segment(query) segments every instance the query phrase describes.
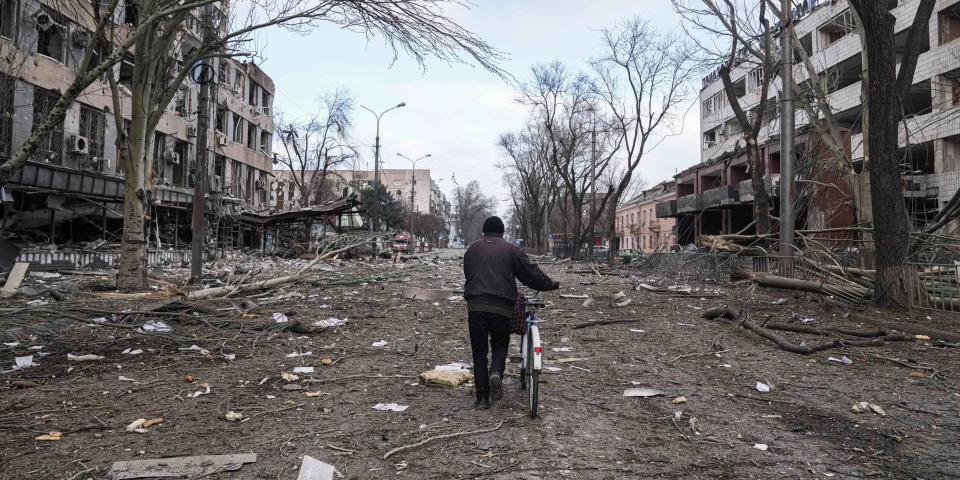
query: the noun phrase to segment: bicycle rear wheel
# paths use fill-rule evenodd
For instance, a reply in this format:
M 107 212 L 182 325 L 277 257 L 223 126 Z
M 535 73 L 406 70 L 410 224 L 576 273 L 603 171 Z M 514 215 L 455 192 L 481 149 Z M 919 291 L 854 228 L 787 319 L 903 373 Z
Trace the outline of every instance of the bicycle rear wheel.
M 528 405 L 530 409 L 530 418 L 538 418 L 538 388 L 539 372 L 534 367 L 533 335 L 529 335 L 526 347 L 528 352 L 526 360 L 525 373 L 528 395 Z

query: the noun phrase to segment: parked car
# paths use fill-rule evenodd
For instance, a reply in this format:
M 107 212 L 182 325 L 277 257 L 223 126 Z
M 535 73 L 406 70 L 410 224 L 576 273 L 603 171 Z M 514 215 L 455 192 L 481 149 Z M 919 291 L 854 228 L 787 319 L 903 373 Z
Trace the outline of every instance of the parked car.
M 391 249 L 394 254 L 398 253 L 410 255 L 414 253 L 415 246 L 408 232 L 400 232 L 395 235 L 392 244 Z
M 643 258 L 643 254 L 641 251 L 633 249 L 624 249 L 619 251 L 619 256 L 621 260 L 624 264 L 629 264 L 635 261 L 639 260 Z

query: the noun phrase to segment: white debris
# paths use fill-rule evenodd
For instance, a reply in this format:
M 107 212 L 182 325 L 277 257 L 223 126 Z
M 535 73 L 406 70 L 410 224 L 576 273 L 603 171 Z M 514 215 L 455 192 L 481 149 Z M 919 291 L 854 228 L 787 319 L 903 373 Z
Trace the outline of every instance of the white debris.
M 312 355 L 312 351 L 309 351 L 305 352 L 301 352 L 303 353 L 295 352 L 286 355 L 287 358 L 295 358 L 300 357 L 311 356 Z
M 206 349 L 204 349 L 194 344 L 189 347 L 181 348 L 177 349 L 180 351 L 196 351 L 202 355 L 206 356 L 210 355 L 210 351 Z
M 78 355 L 69 354 L 68 352 L 67 359 L 69 361 L 75 361 L 79 362 L 88 361 L 95 361 L 102 360 L 106 357 L 92 354 Z
M 767 451 L 768 449 L 768 445 L 766 444 L 758 443 L 753 445 L 753 448 L 757 450 L 763 451 Z
M 123 377 L 122 375 L 118 377 L 118 381 L 126 381 L 135 382 L 138 380 L 124 376 Z
M 204 388 L 204 390 L 196 391 L 192 393 L 187 395 L 190 398 L 195 398 L 204 395 L 210 394 L 211 390 L 211 389 L 208 383 L 203 383 L 199 385 L 201 386 L 199 387 Z
M 623 395 L 625 397 L 642 397 L 646 398 L 658 396 L 663 396 L 667 394 L 662 391 L 656 389 L 648 388 L 631 388 L 624 390 Z
M 313 323 L 313 326 L 324 328 L 330 328 L 339 327 L 347 324 L 349 320 L 346 318 L 342 319 L 338 319 L 334 317 L 329 318 L 324 320 L 318 320 Z
M 122 354 L 131 355 L 139 355 L 143 353 L 143 349 L 135 349 L 127 348 L 121 352 Z
M 224 358 L 228 360 L 235 360 L 236 358 L 236 354 L 223 354 Z
M 409 408 L 408 406 L 404 405 L 400 405 L 396 403 L 379 403 L 372 407 L 377 410 L 384 411 L 402 412 Z
M 646 333 L 646 331 L 641 329 L 635 329 L 631 328 L 630 331 L 636 333 Z
M 152 320 L 145 323 L 141 328 L 143 331 L 160 333 L 164 333 L 171 332 L 172 328 L 167 324 L 162 321 Z
M 436 371 L 456 373 L 470 373 L 471 365 L 465 363 L 459 362 L 455 362 L 450 364 L 442 365 L 435 366 L 434 370 Z
M 229 421 L 234 422 L 242 420 L 244 417 L 242 413 L 240 413 L 232 411 L 228 411 L 225 416 L 225 419 Z
M 551 351 L 558 352 L 569 352 L 573 351 L 573 347 L 555 347 L 551 349 L 553 350 Z
M 832 356 L 828 358 L 828 361 L 837 363 L 841 363 L 846 365 L 850 365 L 854 362 L 849 358 L 847 356 L 843 356 L 840 358 L 832 357 Z
M 284 323 L 288 322 L 288 318 L 285 314 L 277 312 L 276 312 L 274 313 L 273 314 L 273 318 L 276 323 Z
M 387 345 L 389 343 L 384 340 L 380 340 L 382 341 L 373 342 L 371 345 L 371 346 L 376 347 L 383 347 Z
M 766 384 L 761 382 L 757 382 L 756 386 L 756 390 L 762 393 L 766 393 L 771 391 L 771 387 L 770 386 Z
M 315 367 L 311 366 L 299 366 L 293 368 L 293 372 L 296 373 L 314 373 L 315 369 Z
M 18 347 L 21 344 L 18 342 L 10 342 L 8 343 L 4 343 L 2 344 L 6 346 L 12 348 Z
M 18 370 L 21 369 L 30 367 L 35 365 L 37 365 L 33 363 L 33 355 L 27 356 L 15 357 L 15 365 L 14 369 Z

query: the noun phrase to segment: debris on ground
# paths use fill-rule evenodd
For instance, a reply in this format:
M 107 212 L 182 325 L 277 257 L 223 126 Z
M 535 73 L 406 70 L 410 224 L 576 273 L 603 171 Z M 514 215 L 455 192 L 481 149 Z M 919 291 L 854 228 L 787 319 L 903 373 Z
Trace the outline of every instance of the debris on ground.
M 624 390 L 623 395 L 625 397 L 641 397 L 646 398 L 660 396 L 664 396 L 667 394 L 660 390 L 649 388 L 640 387 L 642 388 L 631 388 Z
M 374 404 L 373 409 L 383 411 L 403 412 L 409 408 L 408 406 L 395 403 L 379 403 L 375 405 Z
M 113 463 L 108 473 L 108 477 L 112 480 L 119 480 L 164 477 L 191 478 L 199 478 L 223 472 L 240 470 L 243 466 L 257 461 L 257 454 L 252 453 L 224 455 L 210 455 L 168 458 L 149 460 L 117 461 Z
M 337 472 L 333 466 L 320 461 L 310 456 L 305 455 L 298 473 L 297 480 L 333 480 L 334 476 Z

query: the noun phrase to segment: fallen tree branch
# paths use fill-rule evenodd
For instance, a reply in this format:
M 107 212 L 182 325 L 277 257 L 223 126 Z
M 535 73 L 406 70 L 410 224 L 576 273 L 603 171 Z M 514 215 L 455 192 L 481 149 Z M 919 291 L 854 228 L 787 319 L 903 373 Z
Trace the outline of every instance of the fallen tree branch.
M 422 441 L 411 444 L 401 446 L 393 449 L 384 454 L 383 459 L 385 460 L 398 453 L 425 445 L 433 441 L 471 435 L 493 432 L 500 429 L 505 421 L 501 421 L 496 426 L 488 429 L 459 432 L 432 437 L 428 437 Z

